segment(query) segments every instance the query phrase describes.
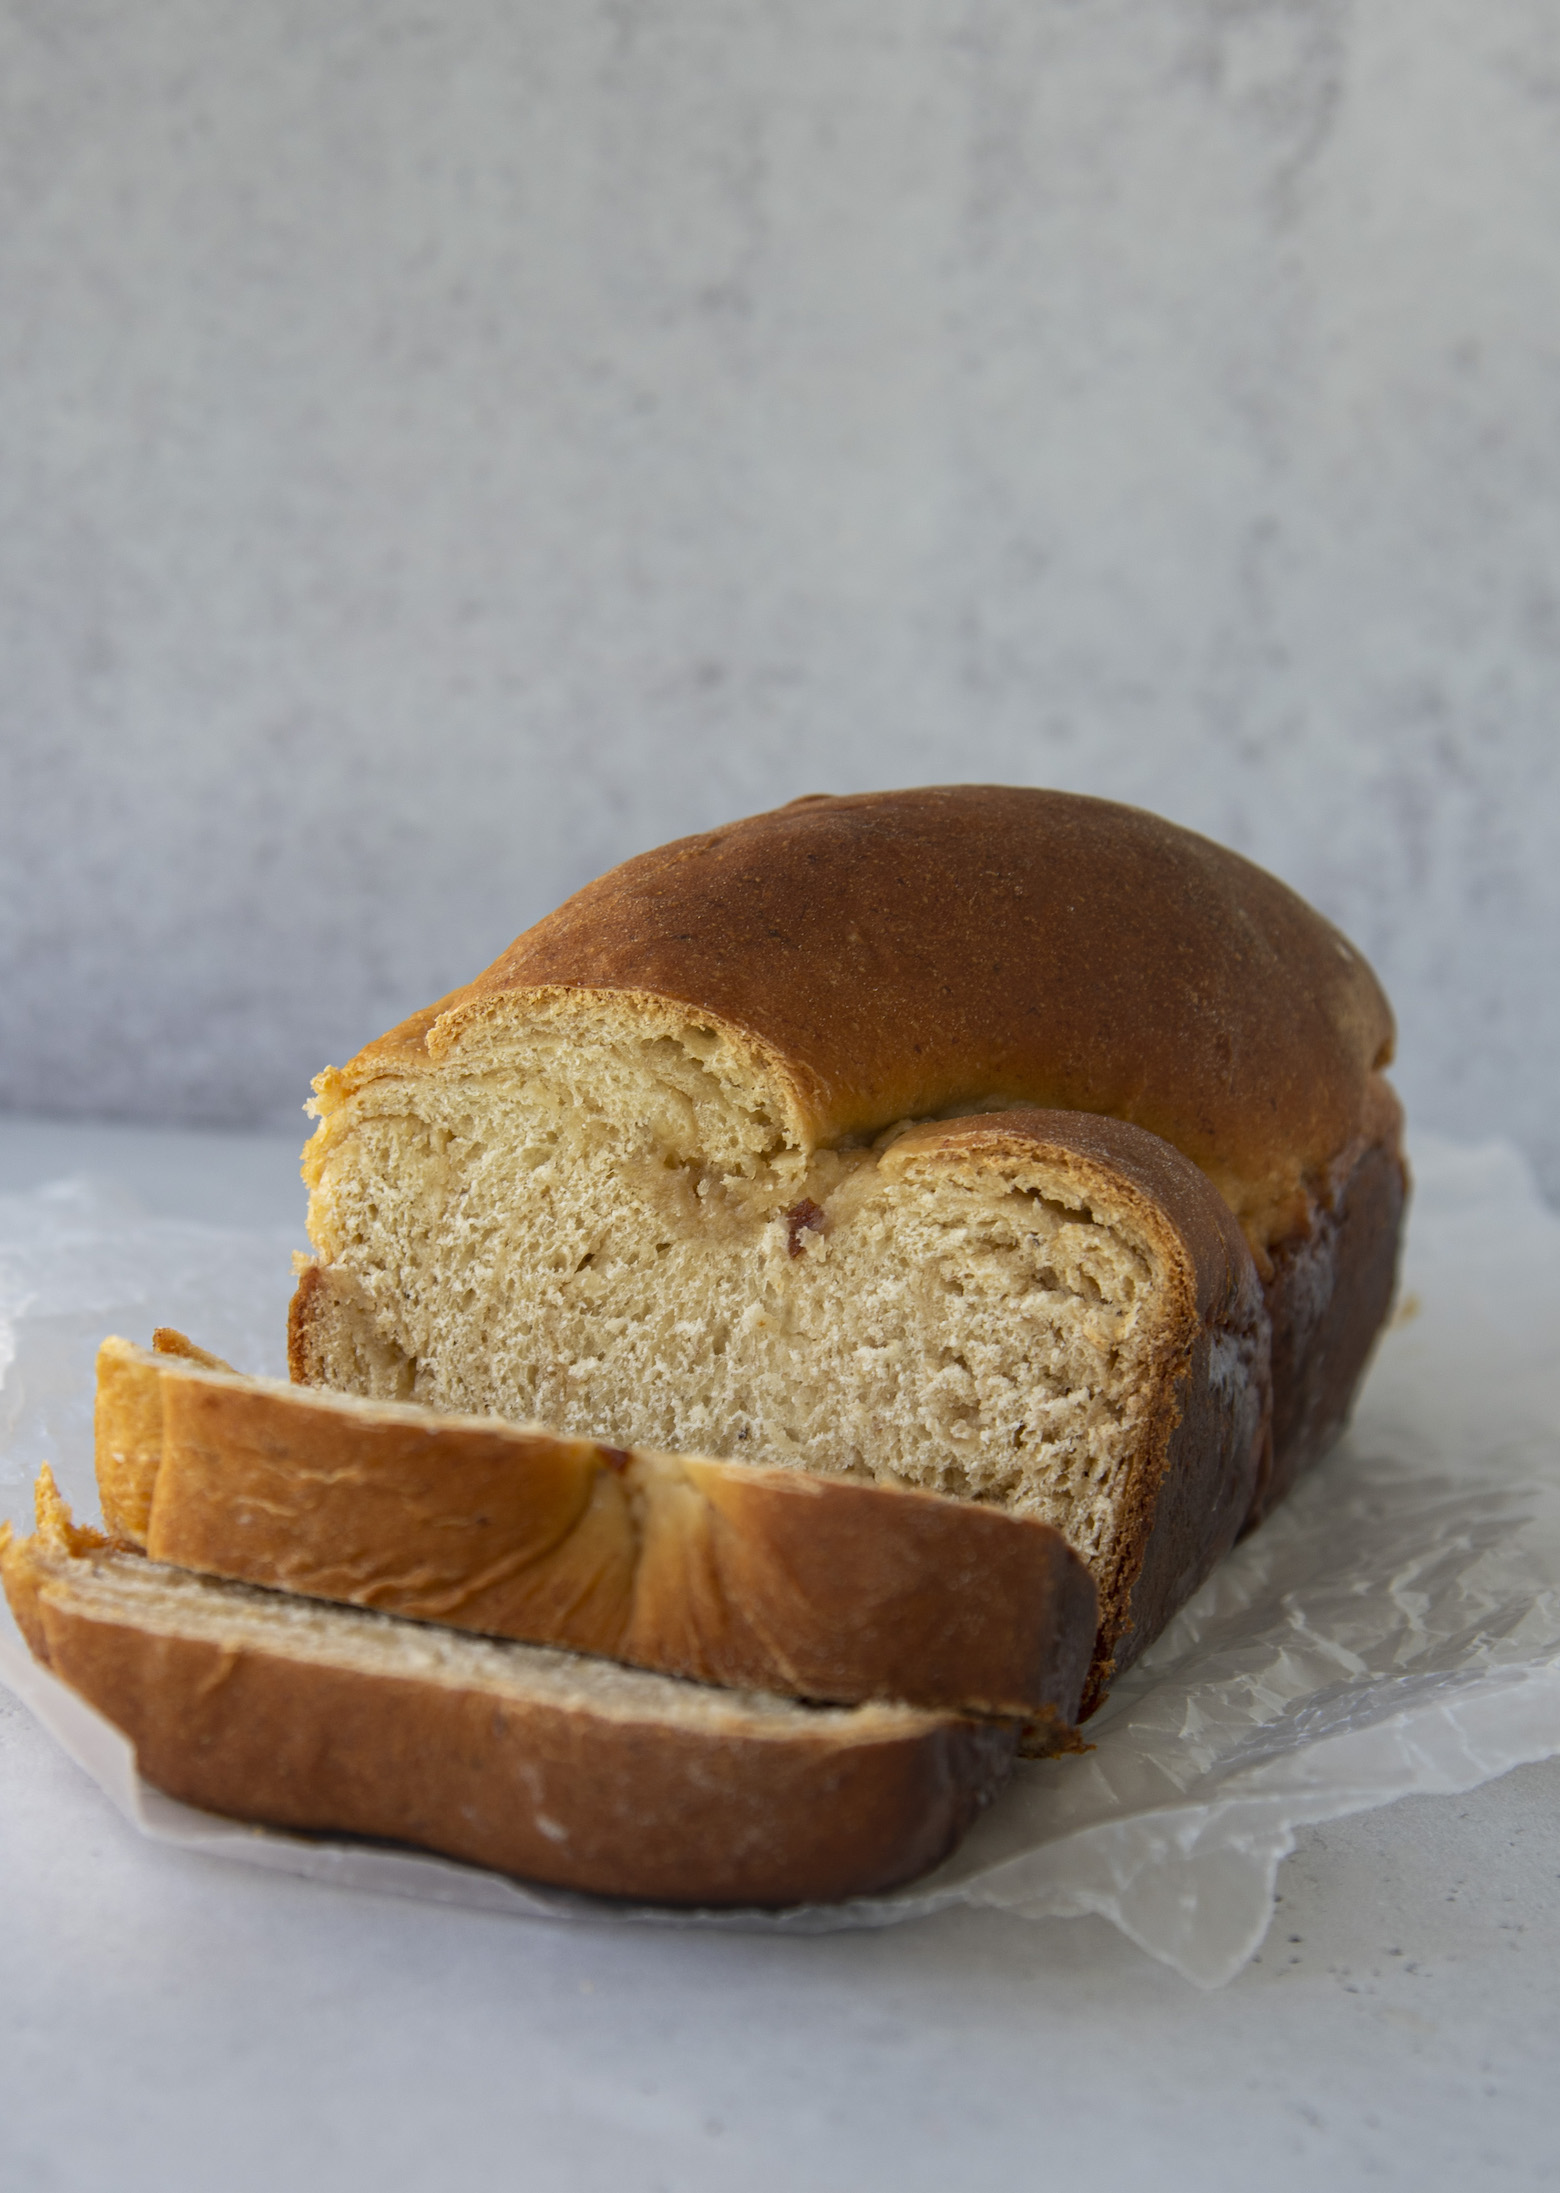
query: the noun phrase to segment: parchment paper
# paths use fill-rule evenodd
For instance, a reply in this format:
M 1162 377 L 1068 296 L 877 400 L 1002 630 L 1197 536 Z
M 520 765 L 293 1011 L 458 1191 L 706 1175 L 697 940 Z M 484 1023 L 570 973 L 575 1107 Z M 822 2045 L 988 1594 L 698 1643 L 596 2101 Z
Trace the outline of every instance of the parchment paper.
M 1088 1756 L 1027 1765 L 951 1861 L 921 1883 L 883 1898 L 779 1914 L 670 1912 L 538 1889 L 427 1856 L 240 1827 L 175 1803 L 140 1783 L 124 1739 L 11 1644 L 0 1644 L 0 1674 L 142 1833 L 202 1851 L 336 1882 L 524 1917 L 812 1932 L 897 1923 L 965 1902 L 1035 1917 L 1098 1913 L 1202 1987 L 1222 1984 L 1256 1951 L 1271 1918 L 1276 1870 L 1300 1826 L 1371 1808 L 1412 1792 L 1459 1792 L 1560 1748 L 1560 1232 L 1516 1152 L 1499 1144 L 1471 1150 L 1422 1139 L 1401 1311 L 1382 1345 L 1348 1441 L 1218 1573 L 1091 1722 Z M 109 1329 L 145 1340 L 155 1322 L 177 1323 L 248 1369 L 278 1372 L 291 1237 L 152 1221 L 103 1183 L 71 1182 L 0 1202 L 0 1509 L 24 1525 L 35 1467 L 50 1458 L 82 1515 L 95 1512 L 89 1455 L 93 1351 Z

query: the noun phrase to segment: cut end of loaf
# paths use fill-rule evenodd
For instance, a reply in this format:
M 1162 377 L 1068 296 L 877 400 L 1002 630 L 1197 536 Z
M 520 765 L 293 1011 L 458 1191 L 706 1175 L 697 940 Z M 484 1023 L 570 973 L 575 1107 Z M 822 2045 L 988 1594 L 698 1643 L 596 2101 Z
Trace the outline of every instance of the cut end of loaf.
M 312 1157 L 311 1229 L 321 1258 L 300 1284 L 292 1318 L 295 1378 L 452 1411 L 505 1415 L 618 1442 L 776 1464 L 984 1502 L 1055 1525 L 1090 1566 L 1119 1635 L 1178 1405 L 1174 1394 L 1204 1327 L 1220 1331 L 1228 1370 L 1249 1394 L 1241 1434 L 1254 1457 L 1262 1412 L 1262 1309 L 1251 1261 L 1216 1193 L 1192 1164 L 1141 1129 L 1013 1108 L 951 1122 L 900 1126 L 867 1145 L 814 1150 L 777 1132 L 775 1091 L 701 1055 L 702 1024 L 639 1026 L 634 1007 L 524 1039 L 511 1027 L 503 1065 L 454 1051 L 440 1071 L 372 1081 L 326 1119 Z

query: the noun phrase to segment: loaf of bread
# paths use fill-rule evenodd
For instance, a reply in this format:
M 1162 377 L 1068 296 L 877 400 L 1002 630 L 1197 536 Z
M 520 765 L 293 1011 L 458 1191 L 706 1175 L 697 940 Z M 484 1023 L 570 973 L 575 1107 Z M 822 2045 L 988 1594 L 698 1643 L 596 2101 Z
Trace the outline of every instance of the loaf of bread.
M 519 938 L 491 969 L 317 1082 L 320 1125 L 305 1161 L 316 1255 L 293 1304 L 292 1369 L 297 1381 L 450 1411 L 534 1420 L 583 1436 L 922 1489 L 1053 1523 L 1091 1567 L 1101 1605 L 1090 1700 L 1147 1643 L 1233 1540 L 1336 1435 L 1392 1292 L 1403 1191 L 1387 1002 L 1354 948 L 1291 892 L 1237 856 L 1134 809 L 1041 791 L 959 787 L 803 802 L 630 860 Z
M 111 1340 L 100 1357 L 97 1466 L 110 1539 L 75 1529 L 44 1476 L 35 1538 L 0 1542 L 5 1589 L 35 1652 L 129 1735 L 148 1779 L 193 1803 L 278 1825 L 385 1836 L 568 1887 L 682 1903 L 786 1904 L 882 1890 L 937 1862 L 1003 1781 L 1020 1740 L 1056 1749 L 1234 1541 L 1336 1437 L 1391 1297 L 1405 1188 L 1386 1001 L 1358 953 L 1293 893 L 1234 855 L 1136 810 L 1044 792 L 958 787 L 797 804 L 628 862 L 524 935 L 489 971 L 316 1083 L 320 1126 L 306 1159 L 315 1260 L 302 1271 L 291 1318 L 292 1386 L 244 1378 L 173 1333 L 151 1353 Z
M 144 1777 L 186 1803 L 274 1826 L 385 1837 L 569 1889 L 693 1905 L 788 1905 L 878 1892 L 925 1871 L 953 1847 L 1011 1770 L 1016 1729 L 885 1702 L 841 1708 L 698 1685 L 597 1660 L 215 1581 L 118 1550 L 72 1524 L 44 1474 L 38 1535 L 19 1543 L 0 1528 L 0 1578 L 33 1654 L 127 1735 Z
M 166 1564 L 494 1636 L 561 1646 L 711 1683 L 845 1703 L 885 1699 L 1021 1719 L 1029 1751 L 1069 1748 L 1095 1640 L 1097 1598 L 1086 1567 L 1051 1525 L 908 1491 L 614 1447 L 507 1424 L 242 1377 L 165 1330 L 154 1353 L 112 1337 L 99 1349 L 95 1455 L 104 1520 L 113 1538 Z

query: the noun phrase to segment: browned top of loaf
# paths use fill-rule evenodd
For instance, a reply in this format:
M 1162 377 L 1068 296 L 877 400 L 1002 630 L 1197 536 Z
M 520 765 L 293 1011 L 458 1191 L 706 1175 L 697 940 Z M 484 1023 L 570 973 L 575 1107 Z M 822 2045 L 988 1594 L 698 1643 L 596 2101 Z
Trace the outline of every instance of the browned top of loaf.
M 1302 1180 L 1319 1175 L 1359 1134 L 1368 1075 L 1391 1058 L 1391 1010 L 1369 966 L 1331 925 L 1277 879 L 1213 842 L 1130 806 L 1041 789 L 954 786 L 841 797 L 814 796 L 635 857 L 592 883 L 516 940 L 482 976 L 370 1047 L 346 1074 L 348 1085 L 398 1068 L 437 1021 L 534 989 L 625 992 L 675 1001 L 748 1033 L 783 1066 L 814 1140 L 825 1143 L 995 1098 L 1128 1119 L 1166 1138 L 1208 1171 L 1256 1231 L 1270 1239 L 1298 1217 L 1284 1206 Z

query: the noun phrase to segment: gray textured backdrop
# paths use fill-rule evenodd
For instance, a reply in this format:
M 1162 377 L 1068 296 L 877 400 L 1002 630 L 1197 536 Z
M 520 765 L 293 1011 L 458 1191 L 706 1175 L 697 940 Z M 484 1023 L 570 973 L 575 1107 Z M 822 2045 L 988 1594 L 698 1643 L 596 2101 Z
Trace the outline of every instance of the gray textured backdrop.
M 1135 799 L 1238 844 L 1316 898 L 1375 958 L 1403 1019 L 1402 1085 L 1422 1122 L 1516 1134 L 1560 1189 L 1560 11 L 1551 0 L 749 0 L 438 1 L 3 0 L 0 37 L 0 1107 L 229 1124 L 291 1120 L 312 1070 L 462 978 L 589 873 L 650 842 L 809 790 L 975 777 L 1060 784 Z

